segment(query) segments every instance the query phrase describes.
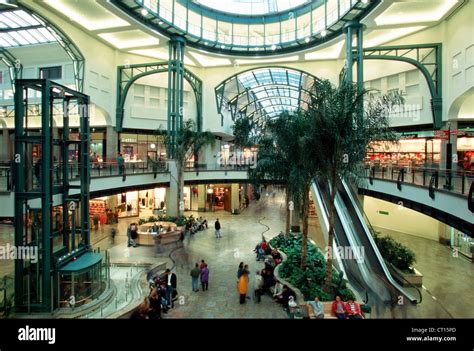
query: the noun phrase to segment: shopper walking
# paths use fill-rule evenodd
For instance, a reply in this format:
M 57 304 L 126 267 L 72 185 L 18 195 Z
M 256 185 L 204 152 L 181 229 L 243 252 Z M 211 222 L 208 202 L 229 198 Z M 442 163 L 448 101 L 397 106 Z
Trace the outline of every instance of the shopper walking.
M 221 225 L 219 221 L 219 219 L 217 219 L 215 223 L 215 234 L 216 238 L 221 238 Z
M 208 289 L 209 274 L 209 270 L 207 265 L 206 263 L 203 269 L 202 268 L 200 273 L 202 289 L 203 291 L 207 291 Z
M 192 269 L 190 273 L 192 280 L 192 288 L 193 292 L 195 292 L 199 291 L 198 285 L 199 277 L 201 273 L 201 271 L 198 263 L 196 263 L 194 268 Z

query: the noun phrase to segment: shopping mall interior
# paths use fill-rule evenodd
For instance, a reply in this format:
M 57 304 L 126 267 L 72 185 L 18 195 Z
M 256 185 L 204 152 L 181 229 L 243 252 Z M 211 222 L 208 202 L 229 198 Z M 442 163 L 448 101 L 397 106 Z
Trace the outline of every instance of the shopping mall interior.
M 0 13 L 0 318 L 181 319 L 186 318 L 351 319 L 474 318 L 474 215 L 474 0 L 101 0 L 1 0 Z

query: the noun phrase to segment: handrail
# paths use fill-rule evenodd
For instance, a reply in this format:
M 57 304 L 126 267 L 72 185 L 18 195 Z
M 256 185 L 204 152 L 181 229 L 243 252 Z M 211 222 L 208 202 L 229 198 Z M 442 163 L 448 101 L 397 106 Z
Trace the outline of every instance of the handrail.
M 416 301 L 410 301 L 414 304 L 421 304 L 421 303 L 423 299 L 421 291 L 419 288 L 409 281 L 402 275 L 397 275 L 400 277 L 412 288 L 414 288 L 417 292 L 420 298 L 419 297 L 419 301 L 415 300 Z M 396 268 L 392 263 L 385 260 L 384 261 L 394 270 L 396 270 Z
M 429 188 L 430 194 L 430 198 L 435 194 L 430 188 L 433 188 L 433 182 L 428 182 L 432 177 L 433 173 L 437 173 L 437 184 L 440 181 L 451 186 L 444 186 L 442 191 L 446 191 L 466 195 L 470 185 L 474 180 L 474 172 L 467 170 L 450 170 L 427 167 L 393 167 L 389 168 L 365 164 L 366 176 L 372 186 L 374 179 L 392 180 L 397 182 L 397 187 L 400 191 L 403 184 L 413 184 Z M 404 177 L 404 173 L 408 171 L 411 173 L 412 177 Z M 388 170 L 391 170 L 391 175 L 385 176 Z M 434 187 L 438 188 L 436 183 Z
M 373 236 L 374 238 L 377 233 L 370 222 L 370 221 L 362 206 L 361 207 L 359 202 L 356 202 L 358 208 L 372 236 Z M 415 303 L 419 305 L 422 301 L 422 295 L 420 290 L 414 285 L 403 277 L 402 277 L 404 281 L 406 281 L 411 287 L 416 289 L 420 296 L 420 300 Z M 353 190 L 350 185 L 347 184 L 347 189 L 351 192 L 352 196 Z M 392 268 L 394 267 L 392 263 L 387 261 L 384 259 L 385 262 L 389 264 Z
M 313 188 L 316 189 L 315 194 L 315 200 L 322 204 L 323 216 L 325 222 L 327 230 L 329 226 L 328 217 L 329 210 L 327 206 L 326 202 L 321 195 L 321 191 L 318 182 L 314 181 L 312 185 Z M 346 277 L 346 280 L 348 280 L 348 276 L 345 270 L 340 257 L 336 249 L 336 259 L 344 276 Z M 357 281 L 358 286 L 362 288 L 367 285 L 357 277 L 353 275 L 352 278 Z M 366 295 L 366 304 L 369 300 L 368 296 L 368 292 L 366 288 L 364 291 Z M 338 240 L 336 235 L 334 235 L 334 242 L 339 245 Z
M 385 262 L 375 242 L 373 235 L 370 231 L 369 225 L 363 225 L 364 231 L 372 247 L 377 258 L 388 281 L 393 286 L 401 292 L 403 292 L 409 299 L 412 303 L 417 304 L 417 300 L 410 296 L 410 294 L 402 289 L 393 278 L 385 264 Z M 346 182 L 342 179 L 342 184 L 347 193 L 352 204 L 356 204 L 357 203 L 354 199 L 352 195 Z M 362 224 L 366 224 L 366 222 L 361 213 L 363 213 L 359 210 L 359 206 L 354 206 L 355 212 Z
M 470 187 L 468 195 L 468 209 L 472 212 L 474 212 L 474 182 L 472 182 Z

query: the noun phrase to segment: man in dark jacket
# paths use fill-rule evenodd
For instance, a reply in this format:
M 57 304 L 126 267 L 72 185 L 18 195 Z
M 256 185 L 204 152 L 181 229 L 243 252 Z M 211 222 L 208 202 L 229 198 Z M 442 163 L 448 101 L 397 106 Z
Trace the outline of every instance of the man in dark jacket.
M 216 238 L 221 238 L 221 225 L 219 221 L 219 219 L 217 219 L 215 223 L 215 234 Z
M 171 306 L 171 308 L 174 308 L 173 297 L 175 290 L 176 292 L 177 284 L 177 278 L 175 273 L 171 273 L 170 269 L 166 269 L 165 274 L 165 278 L 167 282 L 166 295 L 167 303 L 168 301 L 168 306 Z

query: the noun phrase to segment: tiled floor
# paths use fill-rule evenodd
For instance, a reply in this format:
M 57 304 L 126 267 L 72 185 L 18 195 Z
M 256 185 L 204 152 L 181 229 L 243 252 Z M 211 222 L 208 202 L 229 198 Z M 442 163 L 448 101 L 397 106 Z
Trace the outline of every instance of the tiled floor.
M 408 315 L 421 318 L 474 318 L 474 301 L 472 298 L 472 291 L 474 287 L 474 264 L 459 254 L 456 258 L 447 246 L 442 245 L 435 241 L 410 235 L 379 228 L 376 229 L 383 235 L 389 235 L 412 250 L 416 253 L 417 261 L 414 267 L 423 274 L 423 288 L 421 290 L 423 294 L 423 301 L 421 305 L 417 306 L 417 311 L 413 309 Z
M 253 298 L 253 284 L 255 271 L 263 267 L 263 263 L 256 261 L 253 250 L 267 228 L 257 222 L 260 218 L 271 229 L 264 234 L 268 240 L 284 228 L 284 222 L 280 214 L 280 200 L 271 198 L 253 204 L 239 216 L 217 212 L 213 217 L 206 216 L 211 225 L 209 229 L 199 232 L 185 241 L 185 248 L 175 252 L 173 257 L 176 261 L 176 271 L 178 279 L 178 292 L 180 297 L 177 306 L 167 314 L 167 318 L 287 318 L 286 312 L 268 296 L 262 297 L 261 303 L 256 303 Z M 192 292 L 190 270 L 201 258 L 206 261 L 210 270 L 209 291 Z M 238 266 L 241 261 L 248 263 L 250 270 L 249 298 L 245 304 L 240 305 L 236 285 L 237 279 L 236 275 Z M 220 220 L 222 227 L 222 238 L 215 238 L 213 224 L 217 215 Z
M 232 215 L 222 211 L 214 213 L 192 213 L 196 215 L 203 215 L 210 223 L 210 228 L 184 240 L 184 248 L 174 251 L 173 258 L 176 263 L 175 271 L 178 278 L 178 292 L 180 297 L 175 308 L 167 314 L 165 318 L 287 318 L 286 313 L 267 296 L 263 297 L 261 303 L 257 304 L 251 299 L 244 305 L 240 305 L 236 288 L 236 273 L 239 262 L 243 261 L 249 264 L 251 272 L 250 297 L 253 290 L 253 279 L 256 270 L 261 268 L 262 264 L 255 261 L 254 248 L 264 232 L 265 237 L 269 239 L 284 229 L 285 214 L 282 194 L 275 196 L 263 197 L 259 202 L 253 202 L 241 215 Z M 403 318 L 473 318 L 474 303 L 471 297 L 474 278 L 474 265 L 464 258 L 455 258 L 447 247 L 436 242 L 400 233 L 384 231 L 414 250 L 418 258 L 416 266 L 424 275 L 423 304 L 416 306 L 408 306 L 404 308 L 395 308 L 388 317 Z M 105 226 L 97 231 L 92 230 L 91 239 L 94 248 L 110 251 L 111 261 L 152 263 L 165 262 L 169 268 L 174 262 L 168 257 L 169 252 L 159 253 L 152 247 L 126 248 L 126 229 L 128 224 L 137 221 L 136 217 L 121 220 L 116 226 L 118 234 L 113 242 L 110 236 L 111 226 Z M 189 272 L 193 265 L 204 258 L 209 265 L 210 273 L 209 291 L 192 292 Z M 320 246 L 324 245 L 317 218 L 310 218 L 310 237 Z M 9 225 L 0 225 L 0 245 L 13 244 L 13 227 Z M 13 274 L 13 261 L 2 261 L 0 265 L 0 277 Z M 221 220 L 223 238 L 215 239 L 213 225 L 217 216 Z M 271 228 L 267 231 L 266 227 L 259 224 L 259 220 Z

